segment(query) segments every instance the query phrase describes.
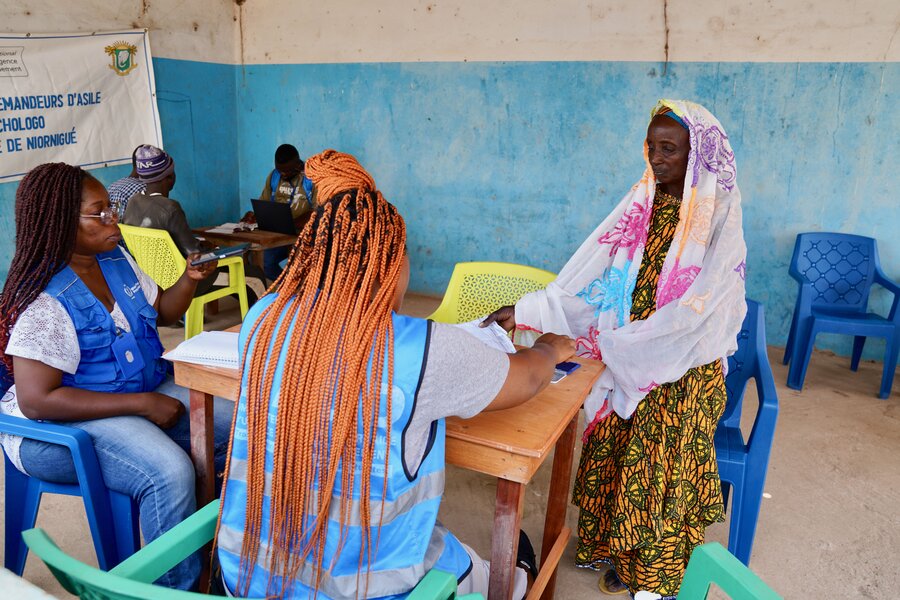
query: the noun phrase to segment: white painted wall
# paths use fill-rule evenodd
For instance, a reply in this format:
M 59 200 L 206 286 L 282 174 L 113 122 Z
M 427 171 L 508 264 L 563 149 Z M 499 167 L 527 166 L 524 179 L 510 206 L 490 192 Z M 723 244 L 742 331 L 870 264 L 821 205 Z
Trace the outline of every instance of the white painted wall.
M 375 3 L 362 0 L 246 0 L 241 6 L 234 0 L 0 0 L 0 32 L 73 32 L 149 28 L 154 55 L 162 57 L 235 64 L 290 64 L 360 62 L 476 61 L 664 61 L 667 24 L 669 61 L 832 62 L 900 61 L 900 0 L 685 0 L 383 0 Z
M 162 57 L 232 64 L 239 62 L 237 5 L 230 0 L 0 0 L 0 32 L 14 32 L 57 33 L 123 30 L 145 28 L 150 30 L 151 49 L 155 57 Z
M 248 0 L 240 9 L 243 22 L 243 55 L 245 63 L 309 63 L 445 61 L 662 61 L 665 57 L 664 6 L 668 16 L 668 57 L 670 61 L 837 62 L 900 60 L 900 0 L 636 0 L 384 0 L 376 3 L 359 0 Z

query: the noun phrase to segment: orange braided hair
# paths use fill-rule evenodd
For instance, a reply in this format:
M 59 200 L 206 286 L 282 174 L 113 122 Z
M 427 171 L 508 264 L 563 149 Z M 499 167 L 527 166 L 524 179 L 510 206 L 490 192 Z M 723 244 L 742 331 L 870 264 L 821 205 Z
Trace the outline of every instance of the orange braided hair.
M 356 465 L 361 463 L 361 473 L 372 473 L 383 375 L 387 384 L 387 420 L 390 424 L 393 354 L 392 302 L 405 249 L 405 224 L 398 212 L 376 189 L 372 178 L 351 155 L 328 150 L 307 160 L 306 174 L 313 181 L 320 204 L 302 232 L 284 272 L 272 287 L 279 295 L 255 322 L 244 356 L 248 364 L 247 403 L 247 505 L 237 593 L 246 596 L 260 547 L 260 530 L 265 487 L 266 438 L 271 390 L 277 390 L 278 405 L 274 439 L 274 467 L 272 473 L 267 592 L 280 597 L 289 590 L 307 558 L 315 567 L 315 591 L 319 588 L 323 573 L 332 567 L 322 562 L 336 478 L 340 472 L 340 548 L 344 541 L 350 515 Z M 358 564 L 369 566 L 377 542 L 372 542 L 371 525 L 382 520 L 370 511 L 370 477 L 361 477 L 359 510 L 363 536 Z M 286 354 L 281 381 L 273 380 L 280 355 Z M 362 437 L 361 456 L 357 456 L 357 433 Z

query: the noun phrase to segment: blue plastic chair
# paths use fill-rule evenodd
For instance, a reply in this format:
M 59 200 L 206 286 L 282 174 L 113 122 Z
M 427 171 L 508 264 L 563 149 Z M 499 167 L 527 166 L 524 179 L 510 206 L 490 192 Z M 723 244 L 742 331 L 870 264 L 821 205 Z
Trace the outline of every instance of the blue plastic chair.
M 881 337 L 887 341 L 879 398 L 886 399 L 890 394 L 900 348 L 900 286 L 886 277 L 881 268 L 875 239 L 855 235 L 822 232 L 798 234 L 789 271 L 800 287 L 783 361 L 790 364 L 787 382 L 788 387 L 798 390 L 802 389 L 816 334 L 824 332 L 855 335 L 850 369 L 856 372 L 867 337 Z M 871 288 L 874 283 L 880 285 L 893 293 L 894 299 L 888 318 L 866 311 Z
M 728 548 L 744 565 L 748 566 L 756 529 L 778 411 L 778 402 L 773 377 L 767 357 L 763 306 L 757 302 L 747 298 L 747 314 L 738 337 L 738 350 L 728 360 L 729 370 L 726 378 L 727 398 L 726 408 L 716 430 L 714 441 L 726 507 L 730 492 L 732 497 L 729 529 Z M 759 405 L 750 435 L 745 443 L 740 427 L 743 399 L 749 378 L 755 379 Z
M 104 484 L 91 438 L 87 432 L 71 427 L 25 419 L 7 415 L 0 415 L 0 432 L 60 445 L 70 448 L 79 484 L 63 484 L 47 482 L 24 474 L 16 468 L 4 453 L 5 469 L 5 544 L 4 567 L 21 576 L 25 565 L 28 549 L 22 539 L 21 532 L 34 527 L 42 495 L 48 493 L 82 496 L 99 565 L 103 569 L 110 569 L 140 548 L 140 537 L 137 507 L 129 496 L 108 489 Z

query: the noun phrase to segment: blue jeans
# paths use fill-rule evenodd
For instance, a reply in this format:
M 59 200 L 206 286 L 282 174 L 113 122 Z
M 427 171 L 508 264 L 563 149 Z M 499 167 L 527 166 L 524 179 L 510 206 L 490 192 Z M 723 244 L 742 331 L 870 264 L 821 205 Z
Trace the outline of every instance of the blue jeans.
M 269 280 L 274 281 L 281 274 L 282 268 L 280 265 L 281 262 L 289 257 L 292 246 L 284 246 L 275 248 L 264 250 L 263 261 L 263 270 L 265 275 Z
M 190 437 L 189 416 L 186 412 L 176 425 L 166 431 L 140 416 L 124 416 L 76 422 L 66 422 L 62 424 L 84 430 L 91 435 L 104 481 L 108 488 L 130 496 L 139 503 L 140 523 L 144 538 L 148 543 L 160 536 L 196 511 L 195 472 L 190 457 Z M 25 439 L 21 444 L 20 455 L 23 466 L 29 474 L 49 482 L 78 483 L 70 451 L 63 446 Z M 216 473 L 224 472 L 234 402 L 216 397 L 214 407 L 214 450 Z M 200 575 L 200 554 L 196 552 L 157 580 L 160 585 L 180 589 L 195 589 Z M 188 409 L 188 390 L 175 384 L 170 376 L 155 390 L 180 400 Z

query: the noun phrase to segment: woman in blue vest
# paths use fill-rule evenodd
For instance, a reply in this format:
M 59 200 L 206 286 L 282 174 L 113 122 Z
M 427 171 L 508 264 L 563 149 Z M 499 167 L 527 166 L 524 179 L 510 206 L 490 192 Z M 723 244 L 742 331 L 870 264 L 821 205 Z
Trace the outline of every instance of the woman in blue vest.
M 432 567 L 456 574 L 462 590 L 487 592 L 488 564 L 436 521 L 444 483 L 445 416 L 471 417 L 480 411 L 507 408 L 528 400 L 549 382 L 555 364 L 574 354 L 574 340 L 556 335 L 541 336 L 533 348 L 511 355 L 489 348 L 456 327 L 396 314 L 410 278 L 403 218 L 382 196 L 369 174 L 349 155 L 329 150 L 308 160 L 306 168 L 321 201 L 305 230 L 274 293 L 262 298 L 246 316 L 239 340 L 245 351 L 239 404 L 230 454 L 217 542 L 224 583 L 236 596 L 301 598 L 403 598 Z M 522 598 L 527 587 L 524 570 L 517 569 L 515 598 Z
M 110 205 L 104 185 L 79 168 L 56 162 L 35 167 L 21 182 L 16 195 L 16 249 L 0 300 L 0 370 L 3 376 L 3 412 L 26 418 L 60 422 L 87 431 L 92 437 L 104 481 L 109 488 L 132 496 L 138 503 L 144 539 L 151 541 L 195 511 L 195 471 L 188 455 L 190 444 L 187 391 L 174 384 L 163 359 L 157 324 L 174 323 L 190 304 L 197 283 L 216 267 L 214 262 L 190 267 L 172 287 L 162 291 L 119 245 L 118 208 Z M 20 470 L 44 480 L 68 483 L 76 482 L 73 462 L 66 447 L 2 435 L 4 450 Z M 218 398 L 215 411 L 216 455 L 223 469 L 234 404 Z M 185 589 L 195 587 L 199 574 L 200 560 L 194 555 L 162 577 L 160 584 Z

